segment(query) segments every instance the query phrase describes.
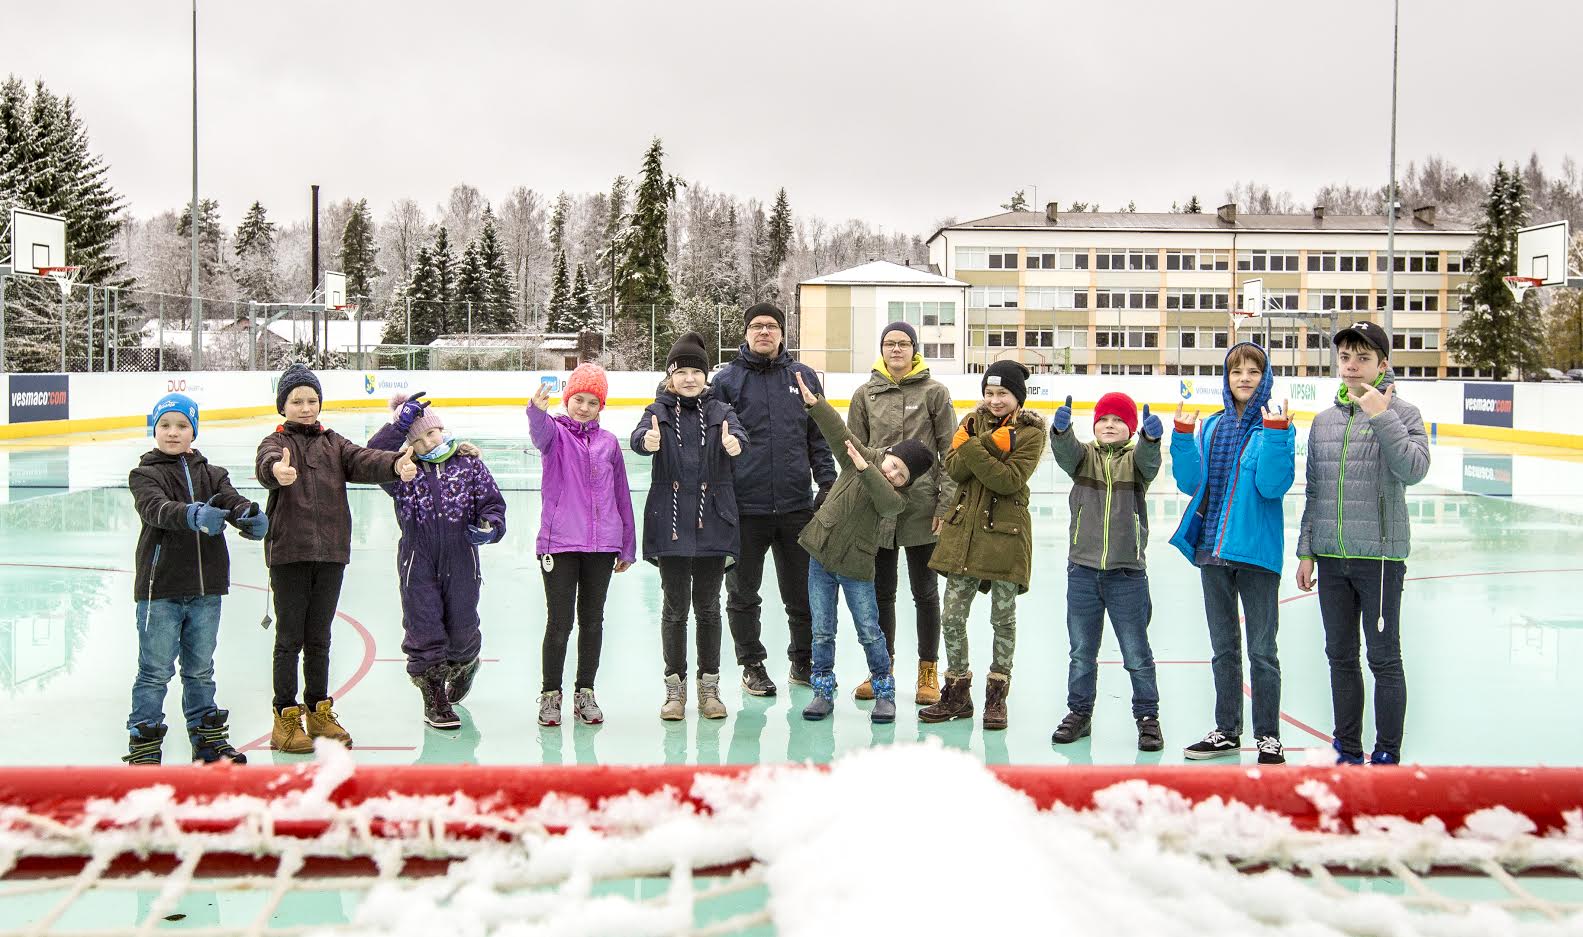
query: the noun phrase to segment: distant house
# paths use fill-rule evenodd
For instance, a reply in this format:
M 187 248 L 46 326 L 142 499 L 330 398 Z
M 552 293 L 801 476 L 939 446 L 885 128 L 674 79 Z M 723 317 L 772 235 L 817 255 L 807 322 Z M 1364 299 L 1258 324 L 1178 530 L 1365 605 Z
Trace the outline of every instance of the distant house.
M 963 319 L 968 283 L 937 274 L 926 268 L 879 260 L 798 283 L 797 290 L 800 344 L 799 359 L 814 368 L 828 371 L 866 373 L 879 357 L 880 331 L 891 321 L 907 321 L 917 330 L 920 347 L 916 348 L 936 374 L 958 374 L 964 371 Z

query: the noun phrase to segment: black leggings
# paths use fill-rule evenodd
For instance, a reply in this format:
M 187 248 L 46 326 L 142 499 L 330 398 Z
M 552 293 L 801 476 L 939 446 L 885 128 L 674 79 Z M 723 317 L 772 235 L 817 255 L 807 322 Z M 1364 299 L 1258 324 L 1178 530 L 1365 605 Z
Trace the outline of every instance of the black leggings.
M 575 612 L 578 633 L 575 689 L 594 688 L 601 652 L 604 609 L 617 553 L 567 552 L 540 556 L 540 562 L 547 603 L 547 624 L 542 646 L 543 692 L 561 691 L 565 660 Z M 551 560 L 551 569 L 544 570 L 545 559 Z
M 670 557 L 659 558 L 663 596 L 661 620 L 661 634 L 666 676 L 674 674 L 687 679 L 687 614 L 690 605 L 696 622 L 696 642 L 699 674 L 719 674 L 722 629 L 720 593 L 725 570 L 725 557 Z
M 923 544 L 897 549 L 880 548 L 877 553 L 875 584 L 880 626 L 885 638 L 887 649 L 894 662 L 895 656 L 896 613 L 899 555 L 905 550 L 910 590 L 915 606 L 919 657 L 921 661 L 938 662 L 941 631 L 941 607 L 937 574 L 929 566 L 935 544 Z
M 310 710 L 320 701 L 328 698 L 328 677 L 331 631 L 346 564 L 323 562 L 298 562 L 272 566 L 269 571 L 276 618 L 273 666 L 274 706 L 278 710 L 297 705 L 299 657 L 301 661 L 305 706 Z

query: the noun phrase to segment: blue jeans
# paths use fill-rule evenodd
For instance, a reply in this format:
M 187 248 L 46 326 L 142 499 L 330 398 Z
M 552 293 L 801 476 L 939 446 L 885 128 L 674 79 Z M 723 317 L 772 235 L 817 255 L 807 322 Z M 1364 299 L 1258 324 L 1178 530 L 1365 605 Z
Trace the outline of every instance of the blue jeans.
M 140 724 L 164 725 L 163 705 L 168 685 L 180 664 L 183 709 L 186 725 L 191 730 L 207 714 L 215 710 L 214 658 L 221 612 L 221 595 L 136 601 L 139 651 L 138 669 L 132 692 L 132 709 L 126 726 L 130 731 Z
M 1088 716 L 1093 710 L 1097 687 L 1097 659 L 1105 615 L 1108 611 L 1132 685 L 1132 709 L 1134 718 L 1158 715 L 1158 695 L 1154 661 L 1147 637 L 1152 608 L 1146 571 L 1130 569 L 1102 571 L 1068 562 L 1067 619 L 1070 646 L 1067 709 Z
M 854 579 L 829 572 L 814 558 L 810 557 L 808 581 L 808 590 L 812 624 L 812 672 L 814 676 L 833 673 L 834 645 L 837 623 L 837 587 L 845 594 L 847 606 L 854 620 L 859 640 L 863 648 L 872 679 L 890 675 L 891 661 L 879 623 L 877 596 L 873 580 Z
M 1329 665 L 1335 725 L 1334 735 L 1342 753 L 1362 757 L 1362 725 L 1365 689 L 1359 662 L 1360 644 L 1366 647 L 1366 660 L 1374 678 L 1375 750 L 1400 757 L 1407 699 L 1407 691 L 1401 648 L 1401 604 L 1406 568 L 1406 562 L 1320 557 L 1317 562 L 1320 608 L 1325 634 L 1325 648 Z
M 1216 697 L 1215 712 L 1216 729 L 1230 736 L 1240 736 L 1243 725 L 1242 633 L 1245 627 L 1251 678 L 1253 726 L 1255 737 L 1279 737 L 1281 677 L 1277 648 L 1279 574 L 1266 570 L 1214 565 L 1201 566 L 1201 578 L 1212 653 L 1212 671 Z M 1239 596 L 1245 624 L 1239 623 L 1238 604 Z

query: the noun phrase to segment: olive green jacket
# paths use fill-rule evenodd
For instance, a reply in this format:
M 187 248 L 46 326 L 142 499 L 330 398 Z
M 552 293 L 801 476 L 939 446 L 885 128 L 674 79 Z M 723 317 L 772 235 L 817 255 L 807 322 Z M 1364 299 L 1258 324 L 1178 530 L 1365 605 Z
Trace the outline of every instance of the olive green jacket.
M 846 443 L 851 437 L 839 415 L 821 396 L 807 411 L 829 443 L 840 470 L 839 476 L 827 498 L 799 537 L 798 543 L 830 573 L 853 579 L 872 581 L 874 577 L 879 525 L 882 518 L 893 518 L 904 509 L 906 501 L 878 469 L 883 452 L 853 442 L 867 464 L 863 470 L 857 470 L 846 450 Z
M 991 438 L 1000 422 L 982 405 L 962 420 L 959 429 L 967 432 L 967 440 L 950 452 L 945 461 L 946 474 L 960 486 L 946 519 L 929 565 L 943 574 L 1017 583 L 1020 592 L 1027 591 L 1031 576 L 1032 528 L 1029 507 L 1029 480 L 1036 470 L 1046 448 L 1046 425 L 1040 416 L 1023 408 L 1012 421 L 1010 452 L 1003 451 Z
M 878 545 L 887 549 L 936 543 L 933 520 L 944 518 L 955 499 L 957 484 L 946 475 L 943 466 L 957 421 L 949 389 L 933 379 L 921 356 L 915 356 L 913 369 L 899 381 L 892 380 L 882 361 L 876 365 L 869 381 L 854 393 L 848 410 L 847 426 L 857 443 L 885 449 L 905 439 L 916 439 L 933 449 L 937 461 L 928 473 L 913 480 L 904 493 L 908 503 L 900 516 L 881 520 Z

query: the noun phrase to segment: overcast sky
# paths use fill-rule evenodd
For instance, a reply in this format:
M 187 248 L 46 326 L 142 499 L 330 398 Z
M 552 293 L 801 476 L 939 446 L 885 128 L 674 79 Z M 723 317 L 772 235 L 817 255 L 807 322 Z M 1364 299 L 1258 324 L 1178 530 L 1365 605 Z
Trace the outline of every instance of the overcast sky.
M 1097 200 L 1108 210 L 1134 199 L 1140 210 L 1162 210 L 1194 193 L 1214 205 L 1232 182 L 1253 177 L 1306 202 L 1323 182 L 1384 183 L 1389 158 L 1390 0 L 1123 2 L 874 0 L 537 2 L 203 2 L 199 2 L 200 164 L 202 194 L 218 199 L 229 225 L 257 198 L 282 222 L 307 216 L 308 185 L 320 183 L 324 200 L 366 196 L 381 219 L 393 199 L 410 196 L 432 209 L 456 182 L 475 184 L 495 203 L 518 184 L 545 192 L 606 190 L 616 173 L 635 174 L 650 137 L 664 138 L 670 171 L 718 190 L 769 200 L 784 185 L 796 211 L 923 232 L 938 218 L 990 215 L 1013 189 L 1037 186 L 1039 201 Z M 1583 5 L 1569 0 L 1403 0 L 1398 156 L 1403 161 L 1435 153 L 1480 170 L 1536 152 L 1554 170 L 1566 154 L 1583 157 L 1583 121 L 1571 110 Z M 116 186 L 139 216 L 182 205 L 190 192 L 190 3 L 165 0 L 74 0 L 59 26 L 18 14 L 23 0 L 0 0 L 9 38 L 0 68 L 73 96 Z

